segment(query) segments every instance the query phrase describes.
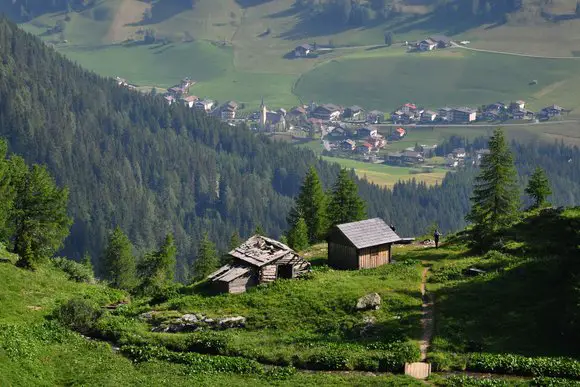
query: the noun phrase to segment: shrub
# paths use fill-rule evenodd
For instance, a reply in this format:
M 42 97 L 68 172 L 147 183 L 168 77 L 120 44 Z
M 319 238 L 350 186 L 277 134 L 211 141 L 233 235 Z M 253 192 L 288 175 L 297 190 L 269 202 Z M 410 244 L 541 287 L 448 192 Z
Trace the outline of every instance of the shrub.
M 73 298 L 65 303 L 55 310 L 54 317 L 64 325 L 77 332 L 89 335 L 94 333 L 97 321 L 102 317 L 102 312 L 99 306 L 95 303 L 89 300 L 82 298 Z
M 534 377 L 530 383 L 531 386 L 544 387 L 580 387 L 580 382 L 572 380 L 556 378 L 544 377 Z
M 92 269 L 86 265 L 77 262 L 66 258 L 57 257 L 52 259 L 51 261 L 54 266 L 64 272 L 68 275 L 69 279 L 73 280 L 77 282 L 94 283 L 95 281 L 94 275 Z
M 468 356 L 467 369 L 472 371 L 487 372 L 511 374 L 527 376 L 545 376 L 560 377 L 580 380 L 580 361 L 568 358 L 552 358 L 544 357 L 530 358 L 518 355 L 508 354 L 473 353 Z
M 441 372 L 449 371 L 454 370 L 464 370 L 466 366 L 466 360 L 464 355 L 462 354 L 443 352 L 434 352 L 429 354 L 429 361 L 432 365 L 434 371 Z
M 492 378 L 478 378 L 470 376 L 462 375 L 455 375 L 457 376 L 452 376 L 444 380 L 443 385 L 450 387 L 494 387 L 513 386 L 514 384 L 502 379 Z

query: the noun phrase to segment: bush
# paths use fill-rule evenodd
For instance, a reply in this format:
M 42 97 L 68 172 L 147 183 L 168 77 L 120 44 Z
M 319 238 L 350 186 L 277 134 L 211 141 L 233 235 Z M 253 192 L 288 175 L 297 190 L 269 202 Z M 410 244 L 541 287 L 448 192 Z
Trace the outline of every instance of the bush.
M 511 374 L 525 376 L 543 376 L 560 377 L 580 380 L 580 361 L 568 358 L 552 358 L 544 357 L 530 358 L 518 355 L 508 354 L 473 353 L 468 356 L 467 369 L 472 371 Z
M 566 379 L 555 378 L 545 377 L 534 377 L 530 383 L 531 386 L 544 387 L 580 387 L 580 382 Z
M 54 266 L 59 269 L 66 273 L 70 279 L 79 282 L 90 283 L 94 283 L 95 281 L 94 275 L 92 269 L 86 265 L 77 262 L 66 258 L 57 257 L 52 259 L 51 261 Z
M 460 375 L 456 376 L 452 376 L 444 380 L 443 385 L 450 387 L 480 387 L 478 386 L 487 387 L 504 387 L 513 386 L 514 384 L 502 379 L 494 378 L 478 378 L 470 376 Z
M 55 310 L 54 317 L 64 325 L 77 332 L 88 335 L 94 334 L 97 322 L 102 315 L 102 311 L 97 304 L 89 300 L 82 298 L 73 298 L 65 303 Z

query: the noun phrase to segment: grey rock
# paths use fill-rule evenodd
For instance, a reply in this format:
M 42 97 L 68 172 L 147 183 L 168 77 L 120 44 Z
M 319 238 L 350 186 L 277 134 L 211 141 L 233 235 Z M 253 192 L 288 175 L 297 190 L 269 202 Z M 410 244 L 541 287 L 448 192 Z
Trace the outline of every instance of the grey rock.
M 194 314 L 185 314 L 181 317 L 181 321 L 188 323 L 191 323 L 196 322 L 199 320 L 197 316 Z
M 144 320 L 150 320 L 154 317 L 153 316 L 152 312 L 147 312 L 140 314 L 139 317 Z
M 377 293 L 370 293 L 358 299 L 356 305 L 356 309 L 359 310 L 378 310 L 381 303 L 381 298 L 379 294 Z

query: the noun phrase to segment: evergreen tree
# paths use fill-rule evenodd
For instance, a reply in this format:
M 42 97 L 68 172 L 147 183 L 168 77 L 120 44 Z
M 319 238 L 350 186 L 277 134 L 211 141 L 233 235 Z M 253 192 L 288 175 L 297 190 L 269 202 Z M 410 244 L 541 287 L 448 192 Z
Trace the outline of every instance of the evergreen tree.
M 303 217 L 299 217 L 296 223 L 288 233 L 288 243 L 291 248 L 297 251 L 301 251 L 306 249 L 309 246 L 307 225 Z
M 385 45 L 390 46 L 392 45 L 393 41 L 393 33 L 391 31 L 387 31 L 385 34 L 384 38 L 385 42 Z
M 14 240 L 13 251 L 20 256 L 19 266 L 33 268 L 45 259 L 51 257 L 63 244 L 64 240 L 68 235 L 72 220 L 67 215 L 68 189 L 58 187 L 44 166 L 34 165 L 25 175 L 16 179 L 16 196 L 11 214 L 14 232 L 13 238 Z
M 483 156 L 480 174 L 476 177 L 472 199 L 472 208 L 466 219 L 474 223 L 474 234 L 476 241 L 481 241 L 487 236 L 501 228 L 507 226 L 515 220 L 520 203 L 517 181 L 517 177 L 512 154 L 506 142 L 503 131 L 498 128 L 494 132 L 489 141 L 489 154 Z
M 177 250 L 175 246 L 174 239 L 172 234 L 168 234 L 165 239 L 161 247 L 156 251 L 145 256 L 138 266 L 138 272 L 141 280 L 140 291 L 145 294 L 153 295 L 157 295 L 173 283 L 175 277 L 176 257 Z
M 549 181 L 543 169 L 539 167 L 537 167 L 531 177 L 525 190 L 525 193 L 531 197 L 534 201 L 533 208 L 541 208 L 546 204 L 546 200 L 548 196 L 552 193 Z
M 94 278 L 94 268 L 90 254 L 87 252 L 86 251 L 83 257 L 82 263 L 90 272 L 93 276 Z
M 133 254 L 133 247 L 130 240 L 123 232 L 120 227 L 116 227 L 109 237 L 108 243 L 103 258 L 105 270 L 105 275 L 107 279 L 113 287 L 126 290 L 131 290 L 136 283 L 136 263 Z
M 350 177 L 346 169 L 341 169 L 332 190 L 331 197 L 328 209 L 328 218 L 332 226 L 339 224 L 357 221 L 364 220 L 366 216 L 365 203 L 359 196 L 357 187 L 355 183 Z
M 215 245 L 209 238 L 207 233 L 205 233 L 201 241 L 197 257 L 193 264 L 193 280 L 198 281 L 203 280 L 217 268 L 219 264 L 218 254 Z
M 238 232 L 236 230 L 232 235 L 230 239 L 230 241 L 228 247 L 230 251 L 240 246 L 242 243 L 243 242 Z
M 295 228 L 299 218 L 302 217 L 307 226 L 307 234 L 309 243 L 314 243 L 324 239 L 328 227 L 327 214 L 327 198 L 322 186 L 322 184 L 314 167 L 310 167 L 309 171 L 305 177 L 299 193 L 295 201 L 295 204 L 290 213 L 288 219 L 291 228 Z
M 0 242 L 5 242 L 9 236 L 8 223 L 9 214 L 11 210 L 14 198 L 14 188 L 11 182 L 11 176 L 10 164 L 6 158 L 7 152 L 7 143 L 2 139 L 0 139 Z
M 257 235 L 265 236 L 265 232 L 261 224 L 257 224 L 255 230 L 254 229 L 254 234 Z

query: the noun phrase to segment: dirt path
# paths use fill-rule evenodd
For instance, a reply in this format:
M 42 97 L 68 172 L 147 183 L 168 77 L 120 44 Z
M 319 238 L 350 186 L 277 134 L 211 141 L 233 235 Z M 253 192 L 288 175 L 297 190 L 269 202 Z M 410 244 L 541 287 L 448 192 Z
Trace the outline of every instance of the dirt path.
M 426 291 L 426 284 L 428 271 L 431 270 L 427 267 L 424 267 L 422 275 L 421 289 L 422 299 L 422 314 L 421 323 L 423 330 L 422 338 L 420 342 L 421 361 L 425 361 L 427 357 L 427 353 L 430 346 L 433 335 L 434 326 L 433 325 L 433 296 Z
M 488 53 L 508 55 L 515 56 L 532 58 L 545 59 L 580 59 L 580 57 L 568 56 L 546 56 L 529 54 L 510 52 L 492 50 L 480 49 L 460 45 L 456 43 L 452 43 L 454 48 L 459 48 L 472 51 Z

